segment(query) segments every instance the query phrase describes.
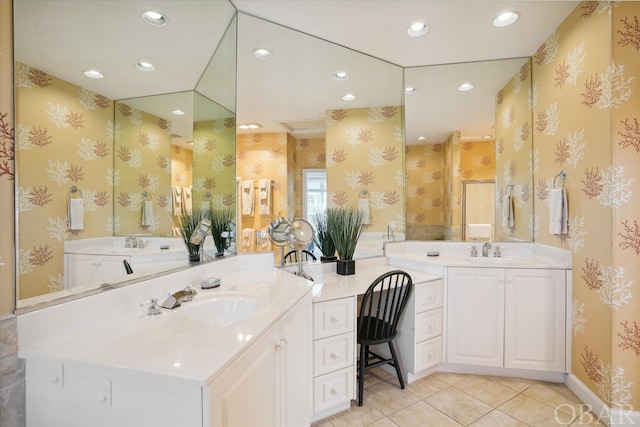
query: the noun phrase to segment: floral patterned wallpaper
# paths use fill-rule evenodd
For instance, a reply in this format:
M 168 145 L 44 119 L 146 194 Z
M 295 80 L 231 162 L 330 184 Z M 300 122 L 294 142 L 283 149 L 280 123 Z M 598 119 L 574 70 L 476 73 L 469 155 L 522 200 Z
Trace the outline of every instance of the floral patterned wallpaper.
M 192 187 L 192 176 L 193 150 L 182 147 L 178 145 L 172 145 L 171 150 L 171 164 L 172 186 L 187 187 Z
M 532 175 L 539 163 L 539 149 L 530 150 L 533 137 L 531 117 L 531 102 L 538 94 L 532 93 L 531 80 L 531 61 L 527 61 L 518 72 L 496 96 L 496 123 L 495 150 L 496 168 L 496 211 L 495 226 L 497 240 L 517 239 L 527 241 L 534 239 L 538 232 L 538 222 L 533 213 L 533 190 Z M 510 194 L 514 211 L 514 227 L 509 227 L 502 219 L 504 198 L 505 194 Z
M 15 63 L 17 169 L 25 172 L 16 177 L 19 244 L 18 253 L 18 298 L 22 299 L 62 289 L 64 285 L 64 241 L 68 239 L 81 239 L 112 235 L 113 205 L 112 195 L 113 177 L 113 101 L 20 63 Z M 84 230 L 71 232 L 67 226 L 67 205 L 71 192 L 71 186 L 76 186 L 81 192 L 84 203 Z
M 636 2 L 613 3 L 589 1 L 581 4 L 534 54 L 532 69 L 532 85 L 535 199 L 536 209 L 533 223 L 538 242 L 568 249 L 573 254 L 572 337 L 572 372 L 608 405 L 627 410 L 640 407 L 640 272 L 638 268 L 640 204 L 637 200 L 640 188 L 640 133 L 638 129 L 640 83 L 637 73 L 640 63 L 640 24 L 640 4 Z M 555 176 L 562 168 L 567 172 L 565 185 L 569 209 L 569 234 L 556 236 L 548 233 L 548 192 Z
M 242 229 L 266 230 L 270 223 L 278 216 L 290 216 L 288 210 L 289 197 L 287 192 L 288 180 L 288 169 L 295 166 L 288 166 L 289 150 L 289 136 L 285 133 L 255 133 L 238 135 L 237 140 L 237 168 L 236 173 L 240 181 L 249 180 L 254 181 L 254 215 L 241 215 L 238 219 L 238 252 L 247 252 L 273 250 L 272 246 L 268 239 L 255 239 L 255 232 L 249 241 L 243 241 Z M 271 189 L 271 213 L 262 215 L 257 208 L 257 187 L 259 179 L 269 179 L 273 181 L 273 185 Z M 239 187 L 238 194 L 242 201 L 242 192 Z M 242 209 L 242 203 L 238 209 Z
M 235 133 L 235 119 L 231 117 L 226 119 L 195 122 L 194 126 L 193 143 L 193 199 L 196 206 L 203 201 L 210 203 L 213 209 L 221 209 L 226 208 L 235 209 L 235 164 L 236 160 Z
M 14 160 L 15 156 L 14 145 L 13 106 L 13 70 L 12 3 L 7 1 L 0 1 L 0 10 L 0 61 L 0 110 L 0 227 L 1 231 L 0 236 L 0 318 L 13 312 L 15 308 L 14 299 L 14 215 Z
M 167 121 L 122 103 L 118 101 L 115 111 L 116 128 L 114 132 L 115 146 L 115 156 L 113 178 L 115 204 L 114 208 L 113 227 L 114 234 L 119 235 L 152 234 L 156 236 L 172 236 L 171 153 L 171 123 Z M 147 225 L 142 225 L 141 216 L 143 201 L 152 201 L 153 220 Z
M 295 217 L 301 217 L 303 214 L 302 173 L 303 169 L 324 169 L 326 165 L 326 146 L 325 139 L 321 138 L 314 138 L 312 139 L 302 138 L 296 140 L 295 155 L 296 155 L 295 166 L 295 194 L 294 198 L 295 208 Z
M 459 132 L 454 132 L 444 143 L 436 144 L 410 145 L 406 147 L 407 203 L 406 211 L 407 225 L 407 240 L 429 240 L 451 238 L 452 234 L 458 235 L 459 230 L 452 230 L 455 216 L 460 214 L 460 202 L 459 197 L 461 180 L 470 180 L 493 179 L 495 175 L 495 144 L 491 141 L 459 141 Z M 458 218 L 456 227 L 460 227 Z
M 371 223 L 365 227 L 364 231 L 386 231 L 389 223 L 394 223 L 396 231 L 405 233 L 405 208 L 404 137 L 401 106 L 387 106 L 348 110 L 343 109 L 326 111 L 326 158 L 328 201 L 328 207 L 347 206 L 357 207 L 359 198 L 363 197 L 362 190 L 366 188 L 369 201 Z

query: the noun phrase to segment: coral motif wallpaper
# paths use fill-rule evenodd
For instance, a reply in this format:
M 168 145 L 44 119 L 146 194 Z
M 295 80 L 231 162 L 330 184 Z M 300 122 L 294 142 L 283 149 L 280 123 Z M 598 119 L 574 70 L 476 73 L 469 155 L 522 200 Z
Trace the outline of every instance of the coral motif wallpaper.
M 640 106 L 637 95 L 640 89 L 637 71 L 640 64 L 640 26 L 638 22 L 640 4 L 636 2 L 583 2 L 533 55 L 533 115 L 535 204 L 534 229 L 538 229 L 536 241 L 570 250 L 573 256 L 572 337 L 572 372 L 608 405 L 625 410 L 640 409 L 640 272 L 638 268 L 640 216 L 638 198 L 640 182 L 640 134 L 638 125 Z M 568 234 L 556 236 L 549 234 L 548 192 L 554 177 L 563 168 L 567 173 L 565 185 L 568 197 Z
M 172 179 L 171 184 L 172 186 L 187 187 L 192 187 L 192 176 L 193 150 L 176 145 L 172 145 L 171 150 L 171 171 Z
M 113 173 L 114 199 L 113 233 L 117 235 L 127 235 L 146 234 L 158 236 L 172 236 L 171 154 L 171 123 L 118 101 L 115 111 L 114 148 L 115 156 Z M 143 220 L 143 206 L 147 211 L 148 219 Z M 145 206 L 145 201 L 152 201 L 152 206 Z
M 531 61 L 527 61 L 518 72 L 496 96 L 496 134 L 495 138 L 496 180 L 496 213 L 495 222 L 496 236 L 498 240 L 515 239 L 529 241 L 534 239 L 538 232 L 538 222 L 533 213 L 533 191 L 532 174 L 538 169 L 539 149 L 531 150 L 533 138 L 531 116 L 531 100 L 536 101 L 537 93 L 532 93 L 531 80 Z M 506 194 L 510 194 L 514 212 L 514 226 L 510 227 L 503 219 L 504 200 Z M 549 182 L 544 180 L 542 184 L 545 189 Z
M 238 241 L 237 246 L 238 252 L 247 252 L 273 250 L 272 245 L 266 236 L 256 239 L 256 230 L 266 230 L 270 223 L 278 216 L 289 217 L 287 188 L 288 182 L 288 168 L 294 165 L 288 166 L 289 150 L 289 136 L 285 133 L 256 133 L 237 135 L 237 176 L 240 181 L 238 191 L 240 202 L 239 210 L 244 214 L 239 216 L 237 224 L 238 230 Z M 258 183 L 260 179 L 267 179 L 273 181 L 270 194 L 271 206 L 267 214 L 261 214 L 258 208 Z M 247 211 L 249 198 L 242 189 L 242 182 L 253 184 L 252 210 Z
M 235 121 L 234 116 L 226 119 L 203 121 L 194 123 L 193 146 L 193 199 L 196 207 L 203 203 L 210 204 L 213 209 L 221 209 L 226 208 L 235 209 L 235 161 L 236 156 L 235 137 Z
M 12 3 L 7 1 L 1 1 L 0 6 L 0 56 L 0 105 L 0 227 L 1 231 L 0 236 L 0 318 L 14 311 L 14 221 L 14 164 L 15 152 L 14 147 L 13 106 L 13 53 L 12 22 Z
M 307 139 L 307 138 L 296 139 L 295 156 L 296 154 L 295 166 L 295 194 L 294 198 L 295 208 L 295 217 L 301 217 L 303 214 L 302 173 L 303 169 L 324 169 L 326 166 L 326 144 L 324 139 L 320 138 Z
M 423 144 L 421 145 L 410 145 L 405 148 L 406 158 L 405 164 L 407 179 L 406 195 L 407 199 L 406 215 L 407 229 L 407 239 L 427 240 L 438 236 L 420 235 L 418 230 L 427 225 L 443 225 L 445 218 L 444 210 L 446 181 L 445 162 L 445 144 Z
M 356 207 L 359 199 L 368 197 L 371 223 L 364 228 L 364 232 L 377 231 L 386 231 L 389 224 L 393 223 L 397 232 L 405 233 L 405 208 L 404 137 L 401 106 L 385 106 L 368 108 L 328 110 L 326 114 L 326 161 L 328 198 L 327 202 L 329 207 L 349 206 Z M 363 189 L 367 189 L 367 195 L 362 194 Z
M 113 101 L 20 63 L 15 63 L 16 115 L 16 169 L 26 172 L 16 177 L 19 244 L 18 253 L 18 298 L 22 299 L 59 290 L 64 287 L 64 240 L 112 236 L 113 203 L 112 196 L 113 176 Z M 68 199 L 72 195 L 71 186 L 76 186 L 81 192 L 84 204 L 84 230 L 70 231 L 67 222 Z

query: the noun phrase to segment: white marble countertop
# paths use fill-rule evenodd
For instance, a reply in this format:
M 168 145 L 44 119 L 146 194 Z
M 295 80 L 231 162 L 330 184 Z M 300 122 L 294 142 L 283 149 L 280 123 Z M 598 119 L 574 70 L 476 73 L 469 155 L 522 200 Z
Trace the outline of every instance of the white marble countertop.
M 442 276 L 405 268 L 401 268 L 388 264 L 385 257 L 376 257 L 356 260 L 355 274 L 345 276 L 336 274 L 336 263 L 310 263 L 304 265 L 304 271 L 313 278 L 312 298 L 314 302 L 318 302 L 363 294 L 377 277 L 389 271 L 400 269 L 406 271 L 411 277 L 414 284 L 441 279 Z M 288 268 L 289 271 L 297 271 L 297 268 Z
M 198 293 L 192 301 L 172 310 L 163 309 L 161 314 L 152 317 L 147 314 L 148 301 L 144 307 L 136 304 L 119 312 L 107 310 L 96 319 L 87 319 L 85 326 L 73 325 L 73 315 L 85 316 L 86 310 L 100 309 L 100 304 L 109 304 L 117 291 L 106 292 L 104 301 L 87 301 L 83 308 L 82 301 L 74 301 L 66 320 L 59 319 L 61 306 L 52 307 L 58 314 L 47 313 L 45 309 L 19 316 L 18 325 L 20 333 L 19 358 L 45 358 L 65 363 L 70 362 L 129 370 L 139 375 L 163 376 L 203 386 L 209 383 L 237 357 L 248 345 L 265 332 L 311 290 L 310 282 L 271 266 L 250 266 L 251 258 L 245 257 L 249 265 L 243 265 L 242 256 L 230 258 L 227 268 L 215 269 L 217 262 L 209 264 L 205 277 L 214 274 L 223 280 L 219 288 L 204 290 L 194 286 Z M 213 299 L 238 294 L 254 297 L 258 307 L 254 315 L 233 323 L 217 318 L 209 318 L 216 315 L 215 310 L 209 316 L 206 304 Z M 195 280 L 178 281 L 180 273 L 175 274 L 169 289 L 178 290 L 186 283 L 199 282 L 204 275 L 196 276 L 188 269 Z M 160 283 L 144 291 L 145 297 L 153 287 L 156 295 L 168 295 L 157 288 L 167 288 L 166 283 Z M 124 291 L 142 285 L 137 284 L 117 290 Z M 51 332 L 44 331 L 49 319 Z M 139 292 L 128 297 L 139 299 Z M 208 319 L 203 321 L 202 312 Z M 75 322 L 84 322 L 82 317 Z M 272 264 L 273 255 L 269 253 Z

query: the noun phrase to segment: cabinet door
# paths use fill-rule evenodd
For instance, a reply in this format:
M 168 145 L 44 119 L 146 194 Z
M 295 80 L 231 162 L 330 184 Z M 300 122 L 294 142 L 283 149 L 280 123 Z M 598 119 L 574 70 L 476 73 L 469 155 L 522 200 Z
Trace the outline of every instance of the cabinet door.
M 276 383 L 279 379 L 276 374 L 276 352 L 275 345 L 280 341 L 279 326 L 275 325 L 263 336 L 254 343 L 219 377 L 209 387 L 208 393 L 209 403 L 209 418 L 211 427 L 232 426 L 253 426 L 257 427 L 277 425 L 276 412 L 276 406 L 279 402 L 276 398 Z
M 459 363 L 499 367 L 503 365 L 504 311 L 504 275 L 502 269 L 479 268 L 448 268 L 448 301 L 446 346 L 447 350 L 446 360 L 450 363 Z
M 561 372 L 565 372 L 565 311 L 566 301 L 565 270 L 522 269 L 506 270 L 505 301 L 505 367 Z
M 285 316 L 280 323 L 280 341 L 276 347 L 279 352 L 280 364 L 280 393 L 281 397 L 279 425 L 288 426 L 304 426 L 310 424 L 312 383 L 313 374 L 312 369 L 311 313 L 311 295 L 309 292 L 304 300 Z
M 71 288 L 79 286 L 83 286 L 97 282 L 99 278 L 97 269 L 98 265 L 95 256 L 91 255 L 67 254 L 66 256 L 66 274 L 65 279 L 67 288 Z
M 126 270 L 124 266 L 123 260 L 130 262 L 130 256 L 104 256 L 100 255 L 97 259 L 100 273 L 100 277 L 96 278 L 102 283 L 107 282 L 112 282 L 116 279 L 122 279 L 126 274 Z

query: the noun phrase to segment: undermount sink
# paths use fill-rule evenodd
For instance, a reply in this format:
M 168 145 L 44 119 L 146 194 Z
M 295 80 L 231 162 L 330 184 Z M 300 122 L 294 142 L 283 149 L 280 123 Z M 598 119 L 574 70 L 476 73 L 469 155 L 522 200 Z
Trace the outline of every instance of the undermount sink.
M 199 300 L 197 295 L 195 301 L 184 304 L 179 310 L 180 316 L 196 321 L 202 321 L 209 327 L 215 327 L 226 326 L 243 321 L 250 317 L 258 311 L 266 306 L 266 302 L 262 299 L 254 295 L 239 293 L 226 293 L 213 296 L 205 299 Z
M 211 297 L 196 296 L 194 301 L 184 303 L 178 308 L 171 310 L 163 309 L 159 315 L 146 315 L 138 320 L 138 325 L 146 332 L 155 334 L 172 335 L 187 335 L 207 329 L 229 326 L 247 319 L 268 305 L 262 298 L 248 294 L 240 293 L 221 293 Z

